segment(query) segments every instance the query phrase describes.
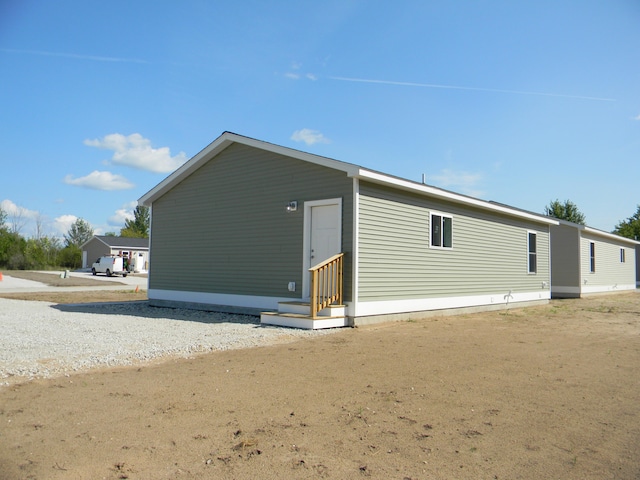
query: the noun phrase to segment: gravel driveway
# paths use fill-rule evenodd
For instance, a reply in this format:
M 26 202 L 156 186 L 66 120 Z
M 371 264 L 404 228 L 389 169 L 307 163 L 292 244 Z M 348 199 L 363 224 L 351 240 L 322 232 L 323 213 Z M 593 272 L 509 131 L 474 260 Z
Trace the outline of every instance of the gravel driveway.
M 83 305 L 60 305 L 43 302 L 0 299 L 0 386 L 27 379 L 53 377 L 97 367 L 139 364 L 163 357 L 188 357 L 201 352 L 252 347 L 291 341 L 300 338 L 328 334 L 330 330 L 312 331 L 270 326 L 261 326 L 258 317 L 191 310 L 150 307 L 147 302 Z

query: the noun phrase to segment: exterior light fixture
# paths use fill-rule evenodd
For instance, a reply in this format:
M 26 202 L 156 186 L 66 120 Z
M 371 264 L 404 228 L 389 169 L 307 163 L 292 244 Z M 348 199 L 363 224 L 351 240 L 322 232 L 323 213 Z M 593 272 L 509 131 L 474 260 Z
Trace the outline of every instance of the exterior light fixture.
M 297 211 L 297 201 L 291 201 L 287 204 L 286 209 L 287 212 L 292 212 Z

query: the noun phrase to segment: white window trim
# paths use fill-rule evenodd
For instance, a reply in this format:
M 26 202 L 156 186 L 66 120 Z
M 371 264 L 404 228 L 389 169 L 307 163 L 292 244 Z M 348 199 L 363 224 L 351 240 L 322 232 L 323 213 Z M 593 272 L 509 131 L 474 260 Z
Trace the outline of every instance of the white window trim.
M 538 233 L 537 231 L 527 230 L 526 238 L 527 250 L 526 254 L 527 274 L 530 275 L 537 275 L 538 271 L 538 238 L 537 240 Z M 531 252 L 530 247 L 530 234 L 535 235 L 536 241 L 536 247 L 535 251 L 536 265 L 535 271 L 531 272 L 530 257 Z
M 596 272 L 596 251 L 595 246 L 596 246 L 595 242 L 591 241 L 589 241 L 589 273 L 591 274 L 595 274 Z M 592 256 L 592 252 L 593 250 L 593 254 Z
M 429 211 L 429 229 L 428 236 L 429 248 L 448 251 L 453 249 L 454 240 L 453 239 L 454 235 L 453 230 L 453 215 L 451 214 L 433 210 L 434 211 Z M 451 226 L 452 224 L 451 233 L 451 247 L 439 246 L 432 244 L 432 232 L 433 224 L 432 219 L 433 215 L 437 215 L 443 218 L 447 218 L 451 219 Z M 441 232 L 441 238 L 443 244 L 444 235 L 445 233 Z

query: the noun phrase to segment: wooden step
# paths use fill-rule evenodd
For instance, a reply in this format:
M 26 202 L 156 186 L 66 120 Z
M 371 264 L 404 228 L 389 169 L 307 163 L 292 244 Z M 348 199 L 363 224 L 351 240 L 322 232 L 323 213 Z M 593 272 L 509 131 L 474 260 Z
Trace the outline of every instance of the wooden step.
M 299 301 L 287 301 L 278 303 L 278 313 L 291 313 L 305 315 L 309 316 L 311 310 L 309 302 Z M 318 316 L 338 317 L 342 317 L 346 315 L 346 305 L 329 305 L 319 312 L 318 311 Z
M 308 315 L 296 313 L 270 312 L 261 312 L 261 324 L 281 326 L 305 329 L 312 329 L 335 328 L 348 326 L 348 319 L 344 316 L 325 316 L 318 318 L 312 318 Z

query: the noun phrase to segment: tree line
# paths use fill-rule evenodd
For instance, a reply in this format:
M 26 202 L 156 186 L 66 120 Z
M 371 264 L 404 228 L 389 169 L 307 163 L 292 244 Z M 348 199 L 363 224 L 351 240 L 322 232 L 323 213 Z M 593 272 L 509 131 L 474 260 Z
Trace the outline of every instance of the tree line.
M 550 202 L 544 209 L 544 214 L 548 216 L 572 222 L 581 225 L 586 225 L 585 215 L 580 211 L 576 204 L 569 200 L 561 201 L 557 199 Z M 640 205 L 637 205 L 637 210 L 633 215 L 617 223 L 613 231 L 611 232 L 620 236 L 636 240 L 640 240 Z
M 0 268 L 21 270 L 59 268 L 76 269 L 81 267 L 82 259 L 81 246 L 93 237 L 94 231 L 88 222 L 78 218 L 71 226 L 62 239 L 41 234 L 41 228 L 36 229 L 37 235 L 32 238 L 23 238 L 16 227 L 12 228 L 7 224 L 8 215 L 0 207 Z M 150 215 L 148 207 L 138 206 L 134 211 L 134 218 L 126 220 L 124 227 L 120 230 L 119 237 L 149 238 Z M 545 215 L 582 225 L 586 224 L 585 216 L 571 200 L 561 201 L 557 199 L 550 202 L 543 210 Z M 612 233 L 640 241 L 640 204 L 635 213 L 617 224 Z M 116 236 L 116 232 L 107 232 L 106 235 Z
M 80 218 L 73 223 L 62 239 L 53 236 L 43 235 L 40 228 L 36 228 L 36 235 L 31 238 L 23 237 L 16 226 L 7 224 L 8 214 L 0 206 L 0 268 L 12 270 L 26 270 L 58 268 L 73 269 L 82 268 L 82 255 L 81 246 L 94 236 L 94 230 L 88 222 Z M 120 237 L 148 238 L 150 221 L 149 211 L 148 207 L 138 206 L 134 211 L 134 219 L 126 219 L 124 227 L 119 232 Z M 117 236 L 115 232 L 108 232 L 104 235 Z

